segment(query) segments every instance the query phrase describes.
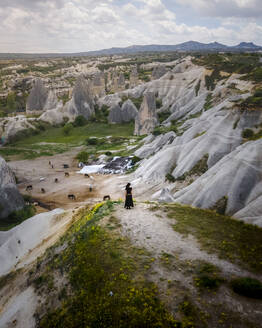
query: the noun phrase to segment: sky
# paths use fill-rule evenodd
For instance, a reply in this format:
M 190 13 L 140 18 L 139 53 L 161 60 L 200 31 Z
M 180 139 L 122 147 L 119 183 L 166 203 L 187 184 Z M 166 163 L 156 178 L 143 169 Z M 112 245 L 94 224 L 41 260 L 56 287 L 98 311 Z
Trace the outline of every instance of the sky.
M 207 43 L 216 41 L 228 45 L 235 45 L 242 41 L 253 42 L 262 46 L 262 0 L 136 0 L 132 1 L 124 0 L 0 0 L 0 52 L 44 53 L 51 52 L 77 52 L 104 49 L 114 47 L 124 47 L 133 45 L 154 44 L 176 44 L 192 40 Z

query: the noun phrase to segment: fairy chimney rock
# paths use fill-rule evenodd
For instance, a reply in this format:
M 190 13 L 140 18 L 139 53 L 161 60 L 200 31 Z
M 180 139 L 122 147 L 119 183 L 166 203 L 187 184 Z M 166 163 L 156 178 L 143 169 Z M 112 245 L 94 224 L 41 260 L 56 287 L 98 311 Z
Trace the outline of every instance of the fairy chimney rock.
M 144 94 L 144 98 L 137 116 L 136 115 L 135 123 L 135 127 L 134 134 L 137 135 L 143 135 L 151 133 L 154 129 L 158 123 L 157 115 L 156 110 L 155 95 L 153 92 L 149 92 Z

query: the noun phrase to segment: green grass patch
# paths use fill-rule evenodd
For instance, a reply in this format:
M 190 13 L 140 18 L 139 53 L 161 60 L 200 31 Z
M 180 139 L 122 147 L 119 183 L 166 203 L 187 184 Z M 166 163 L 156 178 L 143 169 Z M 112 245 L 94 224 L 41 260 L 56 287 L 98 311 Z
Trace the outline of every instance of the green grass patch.
M 63 301 L 60 307 L 54 310 L 50 310 L 40 321 L 40 327 L 123 327 L 181 327 L 180 323 L 169 314 L 158 297 L 157 287 L 143 279 L 137 279 L 136 275 L 146 270 L 140 267 L 141 263 L 139 251 L 132 247 L 126 239 L 120 238 L 96 223 L 103 217 L 110 214 L 114 206 L 110 201 L 103 205 L 99 206 L 86 216 L 84 215 L 70 231 L 67 235 L 67 243 L 71 244 L 59 256 L 60 260 L 54 262 L 55 267 L 62 267 L 67 273 L 70 285 L 70 297 L 67 291 L 63 291 Z
M 261 299 L 262 299 L 262 283 L 256 279 L 251 278 L 247 277 L 243 277 L 245 278 L 241 278 L 233 279 L 231 282 L 231 286 L 234 292 L 241 295 L 252 298 Z
M 212 107 L 212 95 L 213 94 L 209 93 L 206 98 L 204 106 L 204 111 L 206 111 Z
M 24 205 L 26 206 L 22 209 L 17 211 L 15 211 L 9 215 L 6 219 L 1 219 L 0 222 L 0 231 L 6 231 L 11 229 L 17 225 L 21 223 L 27 219 L 35 215 L 36 210 L 34 206 L 32 205 Z
M 213 290 L 217 290 L 221 284 L 226 280 L 222 278 L 218 274 L 220 270 L 217 267 L 210 263 L 206 262 L 201 262 L 197 269 L 197 274 L 194 278 L 194 282 L 197 287 L 201 290 L 206 290 L 210 291 Z
M 53 127 L 42 130 L 37 135 L 28 135 L 18 140 L 11 142 L 8 146 L 0 148 L 0 153 L 7 161 L 13 158 L 20 159 L 31 159 L 43 156 L 51 156 L 58 153 L 62 153 L 69 150 L 73 147 L 86 144 L 86 140 L 95 139 L 94 137 L 99 138 L 99 146 L 94 144 L 95 148 L 93 151 L 106 149 L 107 150 L 120 149 L 122 143 L 128 141 L 131 137 L 137 140 L 137 137 L 133 137 L 134 123 L 122 124 L 123 125 L 118 124 L 110 125 L 106 123 L 101 123 L 93 122 L 83 126 L 75 126 L 71 125 L 69 133 L 65 135 L 64 127 Z M 110 140 L 106 139 L 107 136 L 111 136 Z
M 186 235 L 191 234 L 195 236 L 203 248 L 212 253 L 218 254 L 220 258 L 222 258 L 238 264 L 244 268 L 257 272 L 262 272 L 262 246 L 261 242 L 262 238 L 262 229 L 253 225 L 246 224 L 241 221 L 236 220 L 230 217 L 221 215 L 209 210 L 204 210 L 188 206 L 184 206 L 177 204 L 165 206 L 169 210 L 168 217 L 176 219 L 176 224 L 174 224 L 173 228 L 180 233 Z

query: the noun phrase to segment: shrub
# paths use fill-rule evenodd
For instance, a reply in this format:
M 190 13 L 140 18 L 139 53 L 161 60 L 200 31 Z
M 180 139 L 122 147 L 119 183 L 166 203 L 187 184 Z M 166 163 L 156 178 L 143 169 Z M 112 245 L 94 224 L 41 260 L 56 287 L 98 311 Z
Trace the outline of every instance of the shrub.
M 168 173 L 167 173 L 165 177 L 167 181 L 171 182 L 175 182 L 176 180 L 173 176 L 172 174 Z
M 83 162 L 84 163 L 88 162 L 89 154 L 89 153 L 85 151 L 82 151 L 78 153 L 76 157 L 76 158 L 79 162 Z
M 246 139 L 253 137 L 254 133 L 253 130 L 249 129 L 245 129 L 244 131 L 243 129 L 242 136 L 244 138 L 248 138 Z
M 69 135 L 73 128 L 73 125 L 70 123 L 66 123 L 63 128 L 63 134 L 65 135 Z
M 86 125 L 88 122 L 86 118 L 84 116 L 80 115 L 78 116 L 77 116 L 74 122 L 74 126 L 78 127 Z
M 106 156 L 111 156 L 112 154 L 112 152 L 108 151 L 106 152 L 105 153 Z
M 197 277 L 195 278 L 195 282 L 197 286 L 201 288 L 212 289 L 217 289 L 223 281 L 224 280 L 218 277 L 212 276 L 205 274 L 204 274 Z
M 158 118 L 160 123 L 162 123 L 164 121 L 171 115 L 169 111 L 168 112 L 164 112 L 158 113 Z
M 137 157 L 139 156 L 135 156 L 133 157 L 132 158 L 132 164 L 134 165 L 140 161 L 141 161 L 141 158 Z
M 156 108 L 158 109 L 162 107 L 162 99 L 158 99 L 160 98 L 156 99 Z
M 246 278 L 241 278 L 233 279 L 231 282 L 231 286 L 234 292 L 241 295 L 249 297 L 258 299 L 262 299 L 262 283 L 256 279 L 245 277 Z
M 198 96 L 199 88 L 200 90 L 201 81 L 200 79 L 195 87 L 195 95 Z
M 86 139 L 87 146 L 88 145 L 97 145 L 99 143 L 99 139 L 97 138 L 90 138 Z

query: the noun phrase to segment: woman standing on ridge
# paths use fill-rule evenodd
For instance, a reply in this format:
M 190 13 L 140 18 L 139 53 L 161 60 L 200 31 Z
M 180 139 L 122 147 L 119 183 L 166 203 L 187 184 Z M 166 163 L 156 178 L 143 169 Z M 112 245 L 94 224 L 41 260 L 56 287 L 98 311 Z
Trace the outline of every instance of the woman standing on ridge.
M 132 188 L 130 183 L 127 183 L 125 190 L 126 190 L 126 194 L 125 205 L 124 207 L 127 209 L 130 209 L 130 207 L 134 207 L 132 196 Z

